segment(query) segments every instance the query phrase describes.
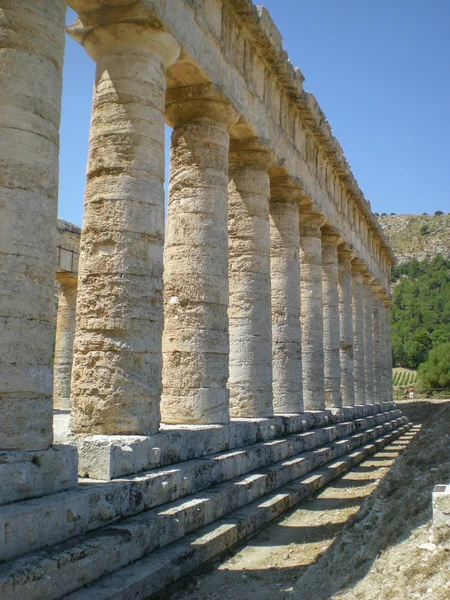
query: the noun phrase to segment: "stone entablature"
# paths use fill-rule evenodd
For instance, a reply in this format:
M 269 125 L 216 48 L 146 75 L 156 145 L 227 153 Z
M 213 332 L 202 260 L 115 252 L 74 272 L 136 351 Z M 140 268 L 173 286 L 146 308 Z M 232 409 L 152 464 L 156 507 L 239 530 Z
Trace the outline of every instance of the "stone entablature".
M 79 250 L 81 230 L 79 227 L 61 219 L 58 219 L 57 226 L 56 253 L 56 267 L 57 273 L 71 273 L 76 277 L 78 274 L 78 270 Z

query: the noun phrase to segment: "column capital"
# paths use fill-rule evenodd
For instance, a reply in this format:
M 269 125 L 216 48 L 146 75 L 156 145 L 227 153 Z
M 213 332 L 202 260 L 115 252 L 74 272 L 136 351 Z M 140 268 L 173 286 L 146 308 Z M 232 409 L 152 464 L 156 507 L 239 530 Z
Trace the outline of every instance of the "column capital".
M 83 46 L 91 58 L 97 62 L 103 56 L 113 52 L 127 51 L 131 50 L 152 52 L 158 56 L 165 67 L 174 63 L 179 57 L 181 50 L 180 43 L 169 33 L 153 26 L 154 20 L 148 10 L 141 9 L 141 16 L 138 20 L 131 14 L 125 13 L 121 15 L 123 10 L 110 16 L 106 7 L 104 12 L 99 11 L 85 15 L 82 10 L 80 2 L 69 2 L 74 8 L 78 4 L 84 19 L 79 19 L 72 25 L 66 28 L 69 35 Z
M 382 295 L 383 288 L 375 279 L 374 281 L 370 283 L 370 284 L 372 291 L 373 294 L 377 294 L 378 296 Z
M 230 168 L 237 167 L 256 167 L 268 173 L 276 164 L 276 159 L 271 152 L 265 140 L 261 140 L 257 138 L 246 138 L 242 139 L 230 139 L 229 162 Z
M 322 231 L 322 245 L 335 247 L 337 248 L 343 241 L 342 237 L 337 233 L 328 231 Z
M 384 299 L 384 303 L 386 308 L 390 308 L 393 302 L 393 300 L 391 296 L 386 296 Z
M 299 216 L 300 224 L 300 229 L 307 228 L 316 228 L 320 230 L 324 223 L 325 223 L 326 219 L 322 214 L 315 212 L 309 212 L 305 213 L 301 212 Z
M 277 202 L 298 203 L 306 196 L 298 180 L 295 178 L 288 175 L 271 177 L 270 181 L 271 189 L 271 195 L 270 202 Z
M 171 89 L 167 91 L 166 102 L 166 118 L 170 125 L 174 128 L 190 122 L 201 121 L 211 121 L 221 123 L 229 129 L 233 125 L 239 120 L 239 113 L 230 103 L 219 88 L 213 84 L 208 84 L 210 83 Z
M 358 258 L 354 258 L 352 261 L 351 265 L 352 269 L 352 272 L 355 273 L 365 274 L 367 270 L 367 266 L 362 260 Z
M 375 281 L 375 276 L 374 276 L 368 271 L 363 274 L 363 280 L 365 284 L 370 285 Z
M 341 261 L 352 261 L 355 257 L 356 255 L 354 250 L 344 242 L 340 245 L 338 247 L 338 256 Z

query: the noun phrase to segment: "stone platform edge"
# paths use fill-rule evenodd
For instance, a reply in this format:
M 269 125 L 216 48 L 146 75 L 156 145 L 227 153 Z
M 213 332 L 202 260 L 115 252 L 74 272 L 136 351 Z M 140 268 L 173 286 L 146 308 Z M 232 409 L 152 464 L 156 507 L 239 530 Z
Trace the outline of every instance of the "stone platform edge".
M 67 432 L 60 432 L 58 442 L 77 446 L 79 462 L 78 473 L 82 477 L 106 481 L 162 467 L 261 442 L 273 440 L 289 435 L 381 413 L 397 409 L 394 402 L 379 403 L 327 409 L 323 411 L 306 411 L 300 414 L 280 415 L 271 418 L 249 419 L 232 419 L 228 425 L 162 425 L 159 433 L 149 436 L 103 435 L 80 436 Z
M 78 457 L 75 445 L 54 445 L 46 450 L 26 451 L 0 451 L 0 460 L 0 506 L 38 496 L 42 496 L 68 490 L 74 488 L 78 485 Z

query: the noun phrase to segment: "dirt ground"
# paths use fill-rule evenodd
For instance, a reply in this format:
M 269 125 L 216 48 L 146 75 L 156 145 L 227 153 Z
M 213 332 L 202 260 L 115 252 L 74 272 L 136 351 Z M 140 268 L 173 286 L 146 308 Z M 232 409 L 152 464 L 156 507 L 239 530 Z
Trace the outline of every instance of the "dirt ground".
M 330 598 L 342 600 L 404 600 L 414 598 L 433 600 L 450 600 L 450 544 L 435 546 L 431 533 L 431 492 L 436 484 L 450 482 L 450 400 L 397 402 L 415 426 L 410 432 L 329 485 L 242 545 L 167 589 L 157 600 L 326 600 Z

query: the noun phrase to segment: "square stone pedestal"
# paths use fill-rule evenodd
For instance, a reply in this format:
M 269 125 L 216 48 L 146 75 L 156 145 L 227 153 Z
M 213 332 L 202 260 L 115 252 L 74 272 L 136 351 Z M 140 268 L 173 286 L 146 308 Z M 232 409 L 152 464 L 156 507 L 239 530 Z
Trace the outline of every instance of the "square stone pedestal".
M 11 503 L 16 501 L 38 497 L 70 489 L 76 487 L 78 483 L 78 457 L 76 447 L 67 445 L 54 445 L 48 449 L 40 451 L 0 451 L 0 505 Z
M 436 543 L 450 539 L 450 484 L 448 485 L 443 484 L 435 486 L 432 497 L 433 511 L 433 533 Z

